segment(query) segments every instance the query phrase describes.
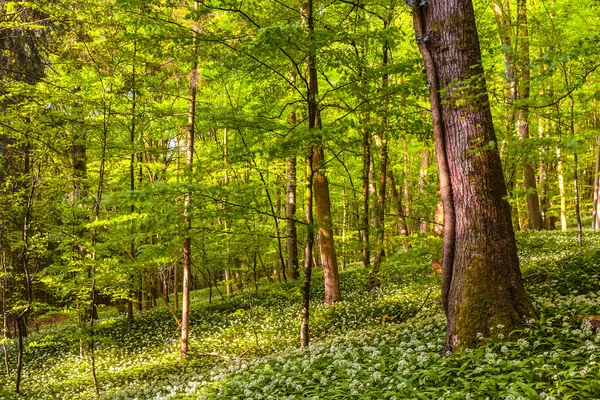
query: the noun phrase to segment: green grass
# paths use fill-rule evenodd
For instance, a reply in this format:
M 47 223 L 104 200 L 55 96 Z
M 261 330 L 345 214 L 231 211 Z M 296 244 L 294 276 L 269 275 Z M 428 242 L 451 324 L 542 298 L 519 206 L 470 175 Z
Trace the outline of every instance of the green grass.
M 484 347 L 444 358 L 443 351 L 445 321 L 439 300 L 439 277 L 429 275 L 429 258 L 423 248 L 392 255 L 384 267 L 382 289 L 372 293 L 365 290 L 365 271 L 358 265 L 349 266 L 341 275 L 344 302 L 330 307 L 322 306 L 323 288 L 321 271 L 315 271 L 312 294 L 311 333 L 315 343 L 307 350 L 298 349 L 299 339 L 300 290 L 298 283 L 272 284 L 263 281 L 258 292 L 251 290 L 223 301 L 217 294 L 209 304 L 207 290 L 194 291 L 192 297 L 191 355 L 184 363 L 178 359 L 178 335 L 176 323 L 164 306 L 137 316 L 133 327 L 111 309 L 104 310 L 95 335 L 98 340 L 96 356 L 101 398 L 110 399 L 425 399 L 581 399 L 600 398 L 600 369 L 596 362 L 600 337 L 581 317 L 600 314 L 600 236 L 586 231 L 584 251 L 577 250 L 573 232 L 523 232 L 517 237 L 524 276 L 541 314 L 541 321 L 532 321 L 518 341 L 489 340 Z M 27 338 L 22 399 L 93 399 L 89 357 L 79 357 L 80 338 L 75 324 L 68 322 L 32 334 Z M 10 378 L 0 377 L 0 399 L 14 399 L 14 375 Z M 214 353 L 240 358 L 234 360 L 198 354 Z M 10 360 L 15 361 L 15 346 L 10 343 Z

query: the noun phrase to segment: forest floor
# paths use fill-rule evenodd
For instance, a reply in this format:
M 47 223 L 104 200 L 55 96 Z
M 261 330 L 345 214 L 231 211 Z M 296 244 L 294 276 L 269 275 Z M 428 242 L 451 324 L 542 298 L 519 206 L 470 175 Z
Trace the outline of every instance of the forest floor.
M 446 357 L 443 353 L 445 321 L 439 299 L 439 277 L 430 275 L 431 261 L 423 248 L 391 255 L 383 270 L 383 286 L 374 293 L 366 290 L 365 271 L 358 265 L 349 266 L 341 274 L 344 302 L 324 308 L 322 272 L 316 270 L 313 279 L 311 323 L 312 345 L 307 349 L 299 349 L 300 283 L 262 283 L 257 292 L 252 284 L 243 293 L 224 300 L 215 292 L 210 303 L 207 289 L 192 292 L 191 353 L 185 362 L 179 361 L 177 324 L 165 306 L 137 315 L 133 327 L 111 307 L 102 311 L 96 334 L 96 365 L 101 399 L 487 399 L 600 399 L 600 367 L 597 363 L 600 345 L 600 330 L 594 330 L 586 317 L 600 315 L 600 235 L 586 231 L 584 250 L 577 249 L 574 232 L 524 232 L 517 235 L 523 275 L 540 313 L 540 321 L 531 321 L 518 340 L 488 339 L 481 348 Z M 31 333 L 27 339 L 21 397 L 14 395 L 14 371 L 10 378 L 0 377 L 0 399 L 94 399 L 89 357 L 79 357 L 80 338 L 75 322 L 66 321 Z M 15 343 L 10 343 L 7 349 L 14 368 Z

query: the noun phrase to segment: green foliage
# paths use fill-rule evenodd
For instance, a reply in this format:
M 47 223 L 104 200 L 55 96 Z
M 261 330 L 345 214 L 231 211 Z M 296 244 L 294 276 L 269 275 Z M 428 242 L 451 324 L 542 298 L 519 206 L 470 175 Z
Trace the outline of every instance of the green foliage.
M 115 317 L 112 308 L 101 309 L 101 322 L 97 329 L 97 365 L 102 398 L 119 399 L 269 399 L 324 398 L 377 399 L 432 398 L 457 399 L 474 398 L 509 399 L 594 398 L 600 395 L 600 370 L 596 360 L 600 336 L 582 316 L 600 314 L 600 284 L 594 280 L 587 286 L 577 278 L 590 276 L 598 253 L 594 251 L 561 258 L 559 253 L 576 249 L 572 233 L 524 232 L 518 236 L 521 258 L 535 277 L 526 279 L 541 314 L 540 321 L 531 321 L 516 341 L 504 336 L 486 340 L 482 348 L 444 357 L 445 322 L 439 301 L 438 277 L 431 276 L 426 269 L 427 256 L 418 249 L 392 258 L 383 268 L 384 284 L 378 292 L 367 292 L 363 285 L 365 272 L 359 265 L 349 266 L 341 275 L 345 295 L 343 303 L 328 307 L 322 306 L 322 273 L 317 269 L 312 296 L 311 334 L 314 342 L 307 350 L 298 349 L 299 309 L 300 292 L 298 283 L 271 284 L 261 280 L 259 290 L 247 290 L 228 299 L 208 302 L 208 289 L 193 291 L 191 344 L 192 354 L 186 362 L 178 361 L 177 325 L 164 306 L 137 316 L 133 327 L 123 317 Z M 88 360 L 78 356 L 79 332 L 72 321 L 31 333 L 26 340 L 28 363 L 25 373 L 24 395 L 42 399 L 58 398 L 85 399 L 92 395 Z M 11 381 L 2 376 L 1 397 L 13 399 Z M 240 357 L 236 360 L 198 355 L 203 353 Z M 14 360 L 15 344 L 9 344 L 9 356 Z M 587 288 L 579 293 L 572 293 L 580 284 Z M 548 247 L 540 246 L 540 237 L 548 242 Z M 559 275 L 565 279 L 564 287 L 559 285 Z M 556 263 L 550 268 L 548 260 L 553 257 Z M 548 257 L 548 249 L 558 249 Z

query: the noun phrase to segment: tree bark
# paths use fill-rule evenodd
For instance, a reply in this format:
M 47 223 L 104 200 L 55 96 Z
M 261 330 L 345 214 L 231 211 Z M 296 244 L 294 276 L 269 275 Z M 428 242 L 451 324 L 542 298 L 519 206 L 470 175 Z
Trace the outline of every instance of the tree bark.
M 535 172 L 533 167 L 527 157 L 528 153 L 525 149 L 529 136 L 529 107 L 525 104 L 521 104 L 529 101 L 530 91 L 530 64 L 527 14 L 527 0 L 517 0 L 517 37 L 520 41 L 519 45 L 520 65 L 518 69 L 517 88 L 517 99 L 520 103 L 517 113 L 516 120 L 516 128 L 521 142 L 522 156 L 523 180 L 526 192 L 529 222 L 528 229 L 540 230 L 543 226 L 542 219 L 537 191 Z
M 297 232 L 295 220 L 296 208 L 296 177 L 297 161 L 295 155 L 290 155 L 287 159 L 287 172 L 286 199 L 287 237 L 286 241 L 287 255 L 287 266 L 291 280 L 297 280 L 299 277 L 299 272 L 298 247 Z M 291 127 L 295 126 L 297 122 L 296 112 L 293 110 L 288 113 L 288 122 Z M 294 69 L 291 74 L 290 81 L 295 85 L 297 78 L 297 74 Z
M 427 183 L 429 162 L 429 151 L 426 147 L 421 150 L 421 164 L 419 174 L 419 181 L 418 185 L 419 193 L 422 199 L 426 196 L 426 192 L 425 187 Z M 419 231 L 422 233 L 426 233 L 428 230 L 428 221 L 426 210 L 423 210 L 420 217 L 420 226 Z
M 191 262 L 191 238 L 189 232 L 191 228 L 191 217 L 190 213 L 191 201 L 191 192 L 185 192 L 184 203 L 184 231 L 183 260 L 182 293 L 181 341 L 180 342 L 180 357 L 184 360 L 188 352 L 190 309 Z M 196 105 L 198 54 L 198 48 L 197 37 L 199 29 L 195 21 L 192 30 L 193 53 L 192 66 L 190 73 L 190 90 L 187 135 L 186 162 L 186 178 L 188 182 L 192 182 L 194 147 L 195 125 Z M 193 5 L 194 11 L 198 11 L 198 2 L 194 0 Z
M 592 227 L 593 230 L 600 230 L 600 200 L 599 202 L 600 194 L 600 137 L 597 138 L 596 158 L 595 173 L 594 177 L 593 194 L 593 204 Z
M 313 152 L 311 148 L 305 159 L 306 166 L 305 201 L 305 211 L 307 226 L 307 238 L 305 250 L 304 271 L 304 279 L 302 291 L 302 304 L 301 325 L 300 334 L 302 347 L 307 347 L 310 342 L 309 327 L 310 293 L 311 277 L 313 265 L 313 259 L 312 255 L 314 246 L 314 240 L 315 236 L 314 231 L 313 206 Z
M 560 148 L 556 148 L 557 158 L 557 175 L 559 187 L 560 206 L 561 231 L 567 231 L 568 227 L 567 223 L 566 200 L 566 193 L 564 179 L 563 165 L 563 161 Z
M 317 211 L 317 218 L 319 226 L 318 230 L 321 260 L 324 270 L 325 304 L 331 304 L 341 300 L 338 267 L 335 248 L 330 196 L 329 191 L 329 185 L 326 172 L 323 147 L 320 143 L 312 147 L 312 169 L 314 173 L 314 194 Z M 309 76 L 308 93 L 309 129 L 321 129 L 321 123 L 317 100 L 318 92 L 318 81 L 316 55 L 312 43 L 314 32 L 313 7 L 312 0 L 308 0 L 305 5 L 304 15 L 306 19 L 306 23 L 310 42 L 308 48 L 308 68 Z
M 476 334 L 487 336 L 509 333 L 522 327 L 526 319 L 537 314 L 523 286 L 510 215 L 510 208 L 506 198 L 506 190 L 481 63 L 481 57 L 473 7 L 471 0 L 448 0 L 441 2 L 413 2 L 413 20 L 430 87 L 435 142 L 445 219 L 442 282 L 442 299 L 448 321 L 446 347 L 451 351 L 483 344 Z M 469 85 L 461 83 L 469 79 Z
M 404 209 L 402 204 L 402 200 L 398 192 L 393 172 L 388 164 L 387 173 L 387 185 L 390 191 L 390 198 L 392 205 L 396 218 L 397 229 L 401 236 L 405 237 L 409 236 L 407 223 L 404 214 Z M 404 242 L 404 251 L 408 250 L 408 242 L 406 239 Z
M 362 190 L 362 203 L 361 226 L 362 253 L 363 265 L 366 271 L 370 271 L 370 250 L 369 237 L 370 225 L 369 221 L 370 189 L 370 161 L 371 157 L 370 152 L 370 145 L 369 141 L 370 137 L 368 130 L 363 127 L 362 134 L 363 158 L 362 179 L 363 183 Z

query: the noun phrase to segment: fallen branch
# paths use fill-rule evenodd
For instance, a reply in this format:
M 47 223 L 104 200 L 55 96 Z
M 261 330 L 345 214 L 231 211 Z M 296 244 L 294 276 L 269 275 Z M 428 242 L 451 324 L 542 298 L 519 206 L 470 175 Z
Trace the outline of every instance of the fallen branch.
M 336 330 L 337 327 L 335 326 L 333 327 L 322 335 L 311 342 L 315 343 L 321 340 L 327 336 L 331 333 Z

